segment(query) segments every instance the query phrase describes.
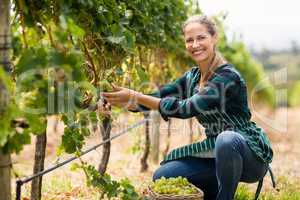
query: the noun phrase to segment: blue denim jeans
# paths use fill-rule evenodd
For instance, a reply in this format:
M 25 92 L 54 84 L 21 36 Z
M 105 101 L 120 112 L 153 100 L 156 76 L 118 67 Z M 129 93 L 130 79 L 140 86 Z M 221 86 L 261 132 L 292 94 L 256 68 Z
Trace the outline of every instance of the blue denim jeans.
M 258 181 L 263 178 L 267 171 L 268 165 L 257 158 L 251 150 L 242 135 L 233 131 L 225 131 L 218 135 L 216 140 L 215 151 L 215 158 L 187 157 L 167 162 L 160 166 L 155 172 L 153 176 L 153 181 L 163 176 L 167 178 L 180 176 L 185 177 L 192 183 L 204 192 L 204 200 L 232 200 L 236 191 L 239 182 L 253 183 Z

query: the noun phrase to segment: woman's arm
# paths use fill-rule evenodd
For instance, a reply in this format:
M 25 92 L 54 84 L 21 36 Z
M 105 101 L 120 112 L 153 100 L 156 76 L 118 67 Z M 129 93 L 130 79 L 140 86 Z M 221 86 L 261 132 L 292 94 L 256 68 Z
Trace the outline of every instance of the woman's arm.
M 210 80 L 201 91 L 188 98 L 184 99 L 172 96 L 164 97 L 163 98 L 146 95 L 136 91 L 125 88 L 119 87 L 115 87 L 115 92 L 107 93 L 103 93 L 104 98 L 112 105 L 121 107 L 127 106 L 128 109 L 132 109 L 138 105 L 142 105 L 150 109 L 157 110 L 161 113 L 162 117 L 166 120 L 168 120 L 168 117 L 183 118 L 181 119 L 190 118 L 198 115 L 202 113 L 201 112 L 215 108 L 224 109 L 229 99 L 237 99 L 235 100 L 238 104 L 238 96 L 240 91 L 239 76 L 234 72 L 230 70 L 223 70 Z
M 185 73 L 180 77 L 176 79 L 176 80 L 161 87 L 156 91 L 146 95 L 146 96 L 150 96 L 160 98 L 171 96 L 179 98 L 185 98 L 186 84 L 186 77 L 190 72 L 191 74 L 191 70 Z M 134 112 L 142 112 L 151 110 L 152 108 L 146 106 L 138 103 L 130 109 L 129 110 L 129 111 Z M 144 96 L 143 100 L 145 98 Z
M 161 99 L 161 98 L 151 96 L 142 94 L 143 93 L 138 93 L 136 96 L 136 100 L 137 104 L 139 104 L 143 105 L 151 110 L 158 110 L 159 108 L 159 103 Z
M 192 69 L 180 77 L 174 81 L 161 87 L 158 91 L 146 95 L 136 91 L 126 88 L 114 86 L 114 92 L 106 92 L 102 93 L 103 97 L 113 106 L 124 107 L 133 112 L 138 112 L 152 110 L 159 110 L 159 103 L 161 98 L 168 97 L 172 96 L 180 99 L 185 98 L 186 84 L 187 76 L 191 73 Z
M 236 98 L 240 90 L 239 77 L 237 74 L 230 70 L 224 70 L 219 73 L 211 80 L 209 81 L 201 91 L 188 98 L 184 99 L 179 98 L 174 96 L 168 96 L 163 98 L 146 95 L 136 91 L 130 89 L 119 87 L 115 87 L 115 92 L 103 93 L 104 98 L 113 106 L 125 107 L 128 109 L 134 109 L 137 105 L 141 105 L 150 109 L 159 110 L 160 113 L 165 120 L 168 120 L 168 117 L 183 118 L 181 119 L 190 118 L 199 115 L 201 112 L 212 109 L 217 107 L 219 108 L 227 106 L 226 104 L 229 99 Z
M 125 107 L 128 109 L 135 109 L 137 105 L 141 105 L 148 108 L 149 109 L 153 110 L 157 110 L 159 107 L 159 103 L 161 99 L 161 98 L 143 94 L 139 92 L 126 88 L 114 86 L 115 91 L 113 92 L 103 92 L 102 95 L 108 102 L 111 106 Z
M 159 111 L 164 119 L 168 121 L 168 117 L 182 118 L 183 119 L 190 118 L 198 115 L 205 111 L 210 110 L 216 108 L 223 110 L 228 106 L 228 101 L 235 101 L 238 105 L 239 101 L 239 95 L 244 95 L 240 93 L 240 77 L 236 73 L 231 70 L 222 70 L 207 83 L 201 91 L 188 98 L 182 100 L 175 97 L 166 97 L 161 99 L 159 103 Z
M 119 87 L 115 87 L 115 92 L 107 93 L 103 93 L 104 98 L 112 105 L 122 107 L 127 106 L 128 109 L 132 109 L 137 105 L 141 105 L 150 109 L 154 110 L 158 110 L 166 121 L 170 117 L 180 118 L 184 119 L 193 117 L 199 115 L 201 112 L 212 109 L 216 107 L 220 108 L 223 106 L 225 107 L 228 100 L 232 98 L 236 98 L 236 94 L 238 94 L 240 85 L 237 83 L 239 79 L 237 75 L 233 72 L 228 70 L 224 70 L 216 75 L 213 79 L 209 81 L 201 91 L 188 98 L 184 99 L 179 98 L 174 96 L 161 98 L 147 95 L 141 93 L 136 91 L 125 88 Z

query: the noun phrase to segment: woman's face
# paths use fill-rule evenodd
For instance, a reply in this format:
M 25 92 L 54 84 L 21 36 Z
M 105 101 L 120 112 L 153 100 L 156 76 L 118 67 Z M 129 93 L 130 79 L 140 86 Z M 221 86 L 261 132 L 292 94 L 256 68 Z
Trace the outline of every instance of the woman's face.
M 185 26 L 184 31 L 184 35 L 185 45 L 188 52 L 191 56 L 198 64 L 207 62 L 214 52 L 214 47 L 217 41 L 217 37 L 216 34 L 213 36 L 208 32 L 206 26 L 202 24 L 196 22 L 192 22 Z

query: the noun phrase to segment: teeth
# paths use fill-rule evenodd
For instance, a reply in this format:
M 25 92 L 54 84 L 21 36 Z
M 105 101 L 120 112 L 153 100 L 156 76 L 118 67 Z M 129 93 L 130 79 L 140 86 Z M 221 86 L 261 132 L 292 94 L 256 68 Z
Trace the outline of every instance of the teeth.
M 199 51 L 194 51 L 193 54 L 200 54 L 204 51 L 201 50 L 197 50 Z

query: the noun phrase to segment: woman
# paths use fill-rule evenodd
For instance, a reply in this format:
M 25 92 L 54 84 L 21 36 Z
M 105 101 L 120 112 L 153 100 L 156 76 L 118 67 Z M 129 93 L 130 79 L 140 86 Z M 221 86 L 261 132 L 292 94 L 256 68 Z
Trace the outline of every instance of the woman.
M 129 105 L 130 110 L 141 111 L 149 109 L 159 111 L 162 117 L 166 120 L 170 117 L 180 118 L 184 119 L 194 117 L 205 127 L 205 133 L 207 137 L 204 141 L 181 147 L 170 152 L 161 164 L 160 168 L 155 171 L 153 178 L 183 176 L 203 191 L 205 200 L 233 200 L 239 181 L 251 183 L 262 180 L 268 169 L 268 165 L 272 160 L 273 153 L 268 140 L 262 129 L 258 128 L 255 123 L 250 121 L 251 116 L 247 101 L 247 91 L 245 82 L 237 70 L 216 52 L 217 36 L 216 28 L 213 22 L 206 17 L 198 16 L 192 16 L 183 24 L 183 30 L 185 45 L 188 52 L 198 65 L 187 72 L 181 77 L 172 83 L 164 86 L 157 92 L 151 95 L 146 95 L 126 88 L 116 87 L 114 92 L 102 94 L 110 105 L 117 106 Z M 107 110 L 106 106 L 101 106 L 101 112 Z

